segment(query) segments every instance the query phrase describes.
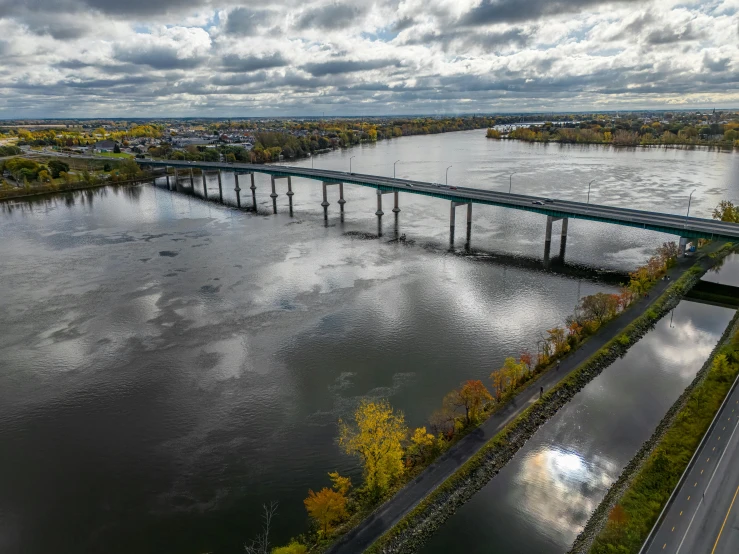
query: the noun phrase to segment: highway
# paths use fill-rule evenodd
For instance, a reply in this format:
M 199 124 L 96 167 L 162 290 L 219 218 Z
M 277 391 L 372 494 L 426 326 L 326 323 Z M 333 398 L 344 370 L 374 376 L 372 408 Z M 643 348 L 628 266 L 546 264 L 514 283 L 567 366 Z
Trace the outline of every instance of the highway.
M 386 191 L 395 191 L 432 196 L 457 202 L 468 202 L 506 207 L 539 213 L 556 217 L 571 217 L 653 230 L 693 238 L 733 240 L 739 239 L 739 224 L 730 223 L 707 219 L 655 212 L 561 200 L 465 187 L 354 173 L 299 167 L 237 163 L 136 160 L 139 165 L 159 167 L 167 166 L 182 169 L 198 168 L 208 171 L 256 172 L 277 176 L 293 176 L 334 183 L 340 182 L 370 187 Z
M 714 427 L 710 430 L 693 461 L 692 465 L 674 494 L 663 515 L 661 523 L 653 532 L 651 538 L 642 549 L 641 554 L 739 554 L 739 434 L 737 430 L 739 423 L 739 387 L 735 387 L 725 402 Z

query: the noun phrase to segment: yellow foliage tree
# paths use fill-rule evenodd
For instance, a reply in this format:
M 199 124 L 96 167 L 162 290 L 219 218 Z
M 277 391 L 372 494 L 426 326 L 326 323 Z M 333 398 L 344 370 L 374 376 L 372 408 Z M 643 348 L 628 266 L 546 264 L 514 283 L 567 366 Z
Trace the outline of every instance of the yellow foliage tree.
M 340 476 L 338 472 L 331 472 L 328 474 L 333 484 L 333 489 L 337 492 L 343 495 L 347 494 L 351 486 L 351 479 L 347 477 Z
M 426 426 L 415 429 L 410 438 L 411 444 L 408 449 L 409 456 L 417 456 L 423 461 L 426 457 L 426 456 L 433 446 L 435 441 L 434 435 L 427 433 Z
M 328 535 L 332 524 L 341 520 L 347 517 L 345 496 L 331 489 L 325 487 L 316 494 L 313 490 L 309 490 L 309 496 L 304 501 L 306 509 L 309 514 L 319 525 L 324 537 Z
M 307 554 L 308 551 L 306 546 L 295 541 L 292 541 L 289 545 L 282 547 L 277 547 L 272 550 L 270 554 Z
M 393 481 L 403 473 L 403 443 L 408 433 L 403 414 L 395 411 L 385 399 L 377 403 L 363 400 L 355 412 L 355 425 L 349 426 L 340 420 L 339 443 L 347 453 L 359 457 L 363 464 L 365 488 L 376 497 L 385 492 Z

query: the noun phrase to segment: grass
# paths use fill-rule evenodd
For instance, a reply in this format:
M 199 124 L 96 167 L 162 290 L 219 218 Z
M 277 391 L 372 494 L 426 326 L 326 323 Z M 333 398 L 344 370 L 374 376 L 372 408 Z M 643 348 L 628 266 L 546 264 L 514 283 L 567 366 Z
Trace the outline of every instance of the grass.
M 638 553 L 689 462 L 739 372 L 739 328 L 726 344 L 717 350 L 705 379 L 696 386 L 677 415 L 672 426 L 667 430 L 624 494 L 619 505 L 624 515 L 609 521 L 590 547 L 589 554 Z
M 132 159 L 135 157 L 132 154 L 126 153 L 102 152 L 97 154 L 99 156 L 115 158 Z

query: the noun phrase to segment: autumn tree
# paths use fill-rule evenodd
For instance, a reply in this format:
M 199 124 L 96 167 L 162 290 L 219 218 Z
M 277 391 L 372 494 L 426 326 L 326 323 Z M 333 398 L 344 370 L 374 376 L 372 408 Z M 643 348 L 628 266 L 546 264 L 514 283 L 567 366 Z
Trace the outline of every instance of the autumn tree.
M 597 321 L 599 325 L 617 313 L 619 302 L 618 296 L 601 292 L 596 294 L 582 297 L 580 307 L 585 318 Z
M 449 398 L 453 404 L 460 408 L 464 409 L 465 415 L 465 425 L 469 425 L 473 422 L 478 420 L 481 411 L 486 401 L 491 401 L 492 397 L 487 389 L 480 380 L 467 380 L 459 390 L 452 391 Z
M 546 331 L 548 336 L 546 340 L 547 344 L 551 350 L 551 354 L 557 355 L 564 354 L 570 350 L 570 346 L 567 340 L 567 334 L 564 328 L 557 327 Z
M 403 443 L 408 433 L 402 412 L 395 412 L 389 403 L 385 399 L 376 403 L 363 399 L 354 414 L 354 425 L 348 425 L 340 420 L 339 443 L 347 453 L 359 457 L 363 465 L 365 488 L 376 497 L 385 492 L 393 481 L 403 473 Z
M 305 506 L 308 513 L 319 525 L 324 537 L 328 536 L 331 525 L 347 517 L 346 506 L 346 497 L 342 494 L 332 489 L 324 487 L 317 494 L 313 490 L 309 490 L 309 495 L 304 501 Z
M 345 477 L 341 476 L 338 472 L 331 472 L 328 474 L 332 482 L 332 486 L 335 491 L 345 496 L 348 492 L 351 487 L 351 480 L 349 477 Z
M 714 210 L 712 215 L 714 219 L 729 222 L 739 223 L 739 206 L 734 206 L 733 202 L 725 200 L 720 202 L 718 206 Z
M 427 433 L 426 427 L 420 427 L 415 429 L 410 438 L 410 444 L 408 448 L 408 454 L 412 457 L 418 457 L 420 461 L 424 461 L 434 445 L 435 439 L 434 435 Z

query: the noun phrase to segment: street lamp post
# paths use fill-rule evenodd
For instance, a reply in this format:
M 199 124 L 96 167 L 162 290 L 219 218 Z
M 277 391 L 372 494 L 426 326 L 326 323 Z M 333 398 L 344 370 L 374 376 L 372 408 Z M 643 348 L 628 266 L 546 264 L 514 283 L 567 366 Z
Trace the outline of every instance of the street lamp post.
M 396 164 L 401 160 L 398 160 L 394 162 L 393 167 L 393 178 L 397 177 L 396 176 Z
M 591 180 L 589 183 L 588 187 L 588 191 L 587 204 L 589 204 L 589 199 L 591 187 L 592 183 L 596 180 Z
M 510 173 L 509 180 L 509 194 L 511 193 L 512 185 L 512 176 L 516 174 L 516 172 L 515 172 L 511 174 Z
M 448 173 L 449 169 L 453 167 L 452 165 L 451 165 L 446 168 L 445 183 L 445 185 L 448 185 Z
M 688 206 L 686 216 L 686 226 L 688 221 L 689 215 L 691 202 L 692 200 L 692 196 L 696 189 L 695 189 L 690 193 Z
M 350 173 L 352 173 L 352 164 L 351 160 L 355 157 L 357 156 L 351 156 L 349 160 L 350 164 Z

